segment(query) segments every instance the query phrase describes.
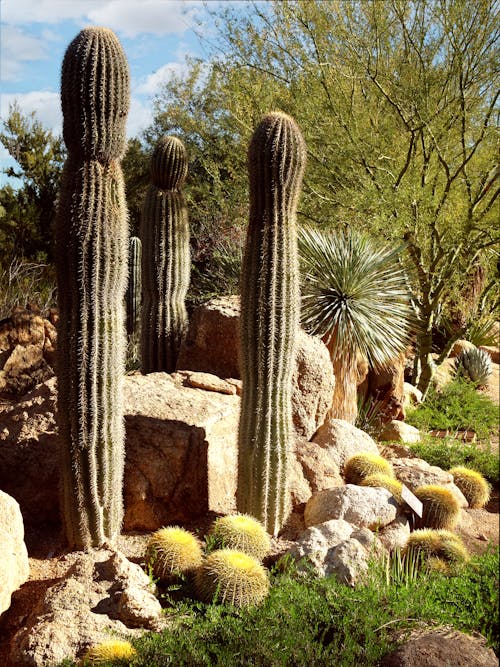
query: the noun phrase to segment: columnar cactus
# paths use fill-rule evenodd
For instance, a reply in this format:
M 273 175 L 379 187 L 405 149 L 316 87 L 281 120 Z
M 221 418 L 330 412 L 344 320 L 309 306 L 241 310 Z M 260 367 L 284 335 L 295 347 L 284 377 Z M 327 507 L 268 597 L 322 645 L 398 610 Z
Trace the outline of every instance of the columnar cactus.
M 254 134 L 249 147 L 250 217 L 241 279 L 241 374 L 243 383 L 242 404 L 240 420 L 237 501 L 238 511 L 249 514 L 260 520 L 270 534 L 277 534 L 287 516 L 289 497 L 287 480 L 292 434 L 291 407 L 291 381 L 295 351 L 295 340 L 299 324 L 299 280 L 296 233 L 296 211 L 305 165 L 305 144 L 295 120 L 282 113 L 271 113 L 264 117 Z
M 127 335 L 132 336 L 137 335 L 140 326 L 141 306 L 141 257 L 142 251 L 141 242 L 138 237 L 132 236 L 129 241 L 128 268 L 128 282 L 126 294 L 126 321 Z
M 125 349 L 124 302 L 127 274 L 128 226 L 123 179 L 120 162 L 126 148 L 125 125 L 129 102 L 129 75 L 126 57 L 115 34 L 107 28 L 91 27 L 81 31 L 68 47 L 63 61 L 61 95 L 64 119 L 63 130 L 68 156 L 64 169 L 56 226 L 58 297 L 59 301 L 58 412 L 61 446 L 62 508 L 67 538 L 72 548 L 89 548 L 113 540 L 120 530 L 123 515 L 122 486 L 124 459 L 124 431 L 122 397 Z
M 190 278 L 189 228 L 186 204 L 181 190 L 187 175 L 187 160 L 185 148 L 181 141 L 175 137 L 164 137 L 158 143 L 151 159 L 151 182 L 144 201 L 141 221 L 143 298 L 141 326 L 141 369 L 143 373 L 159 371 L 173 372 L 176 366 L 180 345 L 187 326 L 187 315 L 185 300 Z

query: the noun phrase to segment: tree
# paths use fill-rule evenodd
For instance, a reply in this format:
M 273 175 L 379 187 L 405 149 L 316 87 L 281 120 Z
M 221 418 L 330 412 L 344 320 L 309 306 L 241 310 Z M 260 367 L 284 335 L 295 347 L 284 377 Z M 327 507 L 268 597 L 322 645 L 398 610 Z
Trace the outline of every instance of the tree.
M 495 121 L 499 86 L 494 56 L 498 29 L 494 0 L 480 0 L 473 4 L 443 0 L 387 0 L 341 1 L 300 0 L 245 5 L 247 11 L 229 7 L 213 10 L 218 30 L 208 77 L 197 96 L 198 105 L 190 109 L 190 125 L 195 129 L 200 117 L 205 127 L 218 128 L 223 121 L 227 138 L 239 154 L 248 134 L 248 126 L 262 111 L 279 107 L 296 118 L 303 130 L 308 148 L 309 162 L 299 216 L 326 227 L 350 225 L 367 231 L 390 243 L 405 239 L 408 249 L 406 259 L 420 328 L 416 336 L 416 382 L 425 393 L 433 375 L 436 326 L 456 300 L 477 265 L 490 272 L 494 256 L 486 252 L 498 242 L 497 200 L 500 190 Z M 223 165 L 240 173 L 237 157 L 225 153 Z
M 4 131 L 0 134 L 0 141 L 19 165 L 19 169 L 9 168 L 4 171 L 9 176 L 21 179 L 22 185 L 17 191 L 7 184 L 0 192 L 0 237 L 6 260 L 10 261 L 16 256 L 22 256 L 29 259 L 50 260 L 52 256 L 53 227 L 55 218 L 55 206 L 65 153 L 61 139 L 55 136 L 36 119 L 35 113 L 23 115 L 18 105 L 14 104 L 10 108 L 8 118 L 3 124 Z

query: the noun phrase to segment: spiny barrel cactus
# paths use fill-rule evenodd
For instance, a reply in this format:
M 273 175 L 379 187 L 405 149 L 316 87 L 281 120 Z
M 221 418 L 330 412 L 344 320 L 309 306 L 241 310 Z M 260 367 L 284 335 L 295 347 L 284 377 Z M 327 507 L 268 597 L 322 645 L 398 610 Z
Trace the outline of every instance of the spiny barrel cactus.
M 271 545 L 269 536 L 260 522 L 248 515 L 242 514 L 237 514 L 217 518 L 211 528 L 210 533 L 211 537 L 221 547 L 239 550 L 250 555 L 259 560 L 261 560 L 269 553 Z
M 187 315 L 185 300 L 190 278 L 189 226 L 186 204 L 181 190 L 187 175 L 187 157 L 183 143 L 177 137 L 164 137 L 158 143 L 151 159 L 151 182 L 144 201 L 141 220 L 140 234 L 142 242 L 142 276 L 143 298 L 141 327 L 141 369 L 143 373 L 159 371 L 173 372 L 176 366 L 180 345 L 187 327 Z
M 452 475 L 455 484 L 465 496 L 470 508 L 475 509 L 479 509 L 486 505 L 490 497 L 491 489 L 486 479 L 478 472 L 463 466 L 458 466 L 453 468 L 449 471 Z
M 240 512 L 249 514 L 260 520 L 270 534 L 277 534 L 286 517 L 288 509 L 288 464 L 292 435 L 291 408 L 291 381 L 295 351 L 295 340 L 299 324 L 299 281 L 296 234 L 296 211 L 305 165 L 306 148 L 300 130 L 292 118 L 282 113 L 271 113 L 265 117 L 255 131 L 249 147 L 250 215 L 241 282 L 241 318 L 240 322 L 241 372 L 243 387 L 239 433 L 237 507 Z
M 222 603 L 231 604 L 239 607 L 260 604 L 269 592 L 269 580 L 267 572 L 258 561 L 247 554 L 236 550 L 224 549 L 210 553 L 196 573 L 196 588 L 201 599 L 210 602 L 215 599 Z
M 422 517 L 418 519 L 417 523 L 419 528 L 431 528 L 438 529 L 453 530 L 457 524 L 460 516 L 460 506 L 458 501 L 454 495 L 450 490 L 438 485 L 425 485 L 417 488 L 414 492 L 415 496 L 423 503 L 423 510 Z
M 126 57 L 116 37 L 109 29 L 91 27 L 81 31 L 66 50 L 62 70 L 62 105 L 64 116 L 64 135 L 69 155 L 64 168 L 56 225 L 56 261 L 60 318 L 58 337 L 58 414 L 61 443 L 62 503 L 65 528 L 70 546 L 76 548 L 99 546 L 119 534 L 122 520 L 122 487 L 124 460 L 124 434 L 122 392 L 125 352 L 124 301 L 127 273 L 128 227 L 123 178 L 120 162 L 125 146 L 125 120 L 129 103 L 129 78 Z
M 140 326 L 141 304 L 141 266 L 142 244 L 138 237 L 132 236 L 129 241 L 128 270 L 128 282 L 126 296 L 126 321 L 127 335 L 132 336 L 137 335 Z
M 398 503 L 402 503 L 402 483 L 394 477 L 388 474 L 380 473 L 373 473 L 362 479 L 359 483 L 360 486 L 366 486 L 376 488 L 385 488 L 390 492 Z
M 470 348 L 462 351 L 455 360 L 455 370 L 457 374 L 468 376 L 470 380 L 480 386 L 486 386 L 489 378 L 492 372 L 492 363 L 490 355 L 485 351 L 478 348 Z
M 80 663 L 81 667 L 89 667 L 116 662 L 118 664 L 127 664 L 135 658 L 137 653 L 134 647 L 127 641 L 112 639 L 93 646 L 87 651 Z
M 347 483 L 359 485 L 366 477 L 375 474 L 382 474 L 391 477 L 395 477 L 391 463 L 379 455 L 368 452 L 362 452 L 349 458 L 346 463 L 344 469 L 344 476 Z
M 162 580 L 167 580 L 180 574 L 189 574 L 201 565 L 202 559 L 202 553 L 200 543 L 192 533 L 180 527 L 172 526 L 155 531 L 148 542 L 146 553 L 146 563 L 150 565 L 155 576 Z
M 469 555 L 460 537 L 449 530 L 441 529 L 421 529 L 413 531 L 407 541 L 402 554 L 407 554 L 411 552 L 422 553 L 425 558 L 433 557 L 456 563 L 460 562 L 464 562 L 468 559 Z

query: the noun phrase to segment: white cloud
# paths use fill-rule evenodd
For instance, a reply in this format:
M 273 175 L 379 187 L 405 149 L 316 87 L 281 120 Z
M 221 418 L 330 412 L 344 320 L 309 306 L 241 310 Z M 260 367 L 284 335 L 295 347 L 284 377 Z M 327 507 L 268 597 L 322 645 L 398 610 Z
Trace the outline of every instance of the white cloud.
M 187 73 L 187 67 L 184 63 L 172 62 L 164 65 L 141 81 L 134 89 L 135 94 L 152 95 L 158 93 L 163 83 L 165 83 L 170 80 L 173 76 L 181 77 Z
M 31 61 L 37 61 L 49 58 L 43 41 L 31 35 L 27 34 L 17 27 L 9 25 L 2 26 L 0 59 L 1 57 L 1 77 L 3 81 L 15 81 L 20 79 L 24 63 Z
M 184 32 L 191 27 L 193 19 L 202 3 L 196 0 L 32 0 L 2 0 L 2 21 L 7 24 L 23 24 L 30 22 L 54 24 L 66 20 L 73 20 L 79 23 L 87 22 L 107 26 L 126 37 L 135 37 L 142 33 L 161 35 Z
M 60 108 L 60 97 L 58 93 L 46 91 L 33 91 L 26 93 L 11 93 L 2 95 L 0 103 L 0 114 L 2 118 L 6 119 L 9 112 L 9 106 L 15 102 L 17 102 L 22 113 L 27 114 L 32 112 L 36 112 L 36 118 L 46 127 L 50 129 L 56 134 L 61 134 L 62 130 L 62 116 Z
M 151 124 L 153 120 L 152 109 L 151 105 L 132 95 L 129 114 L 127 120 L 127 136 L 130 138 L 137 136 Z

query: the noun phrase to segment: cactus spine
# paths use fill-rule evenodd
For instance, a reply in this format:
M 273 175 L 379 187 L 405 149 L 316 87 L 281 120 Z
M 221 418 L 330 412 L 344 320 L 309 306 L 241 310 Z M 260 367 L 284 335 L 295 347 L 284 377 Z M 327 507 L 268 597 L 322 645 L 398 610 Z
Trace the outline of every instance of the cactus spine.
M 158 143 L 151 159 L 151 182 L 144 201 L 141 222 L 143 303 L 142 308 L 141 351 L 141 369 L 143 373 L 159 371 L 171 372 L 175 370 L 180 345 L 187 326 L 187 313 L 185 305 L 185 297 L 189 286 L 190 270 L 189 229 L 186 205 L 181 190 L 187 175 L 187 158 L 184 146 L 180 140 L 174 137 L 164 137 Z
M 124 459 L 124 433 L 122 395 L 125 350 L 124 301 L 127 272 L 128 226 L 123 180 L 120 162 L 126 147 L 125 125 L 129 102 L 129 76 L 126 58 L 118 40 L 112 31 L 105 28 L 91 27 L 82 30 L 70 44 L 65 54 L 62 69 L 61 96 L 64 119 L 63 132 L 68 154 L 63 175 L 56 226 L 56 257 L 59 309 L 58 412 L 61 447 L 62 508 L 68 542 L 72 548 L 90 548 L 112 540 L 119 532 L 123 516 L 122 487 Z
M 295 120 L 282 113 L 272 113 L 265 116 L 253 135 L 249 148 L 250 216 L 241 279 L 241 367 L 243 386 L 241 415 L 240 420 L 237 501 L 238 511 L 252 515 L 261 521 L 269 533 L 276 534 L 282 526 L 288 511 L 288 457 L 291 445 L 291 381 L 295 351 L 295 339 L 299 323 L 299 281 L 296 230 L 296 212 L 305 164 L 305 144 Z
M 138 237 L 132 236 L 129 241 L 128 268 L 128 282 L 126 296 L 126 322 L 127 334 L 130 336 L 137 336 L 140 324 L 141 302 L 141 264 L 142 244 Z

